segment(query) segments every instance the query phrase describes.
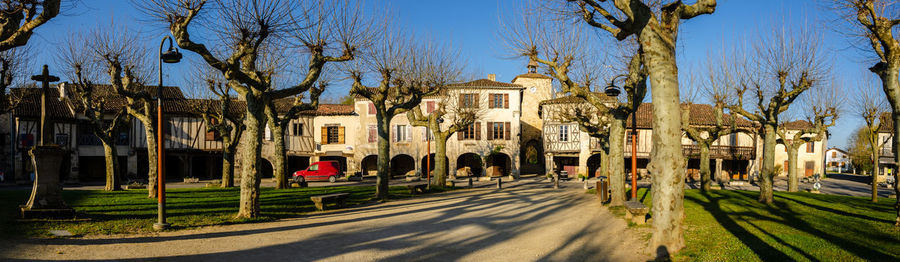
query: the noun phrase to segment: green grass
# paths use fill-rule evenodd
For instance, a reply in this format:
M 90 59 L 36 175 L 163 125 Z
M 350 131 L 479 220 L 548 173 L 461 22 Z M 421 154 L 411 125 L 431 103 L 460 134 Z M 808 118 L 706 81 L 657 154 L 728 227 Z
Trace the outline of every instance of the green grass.
M 76 210 L 77 220 L 49 221 L 51 220 L 17 221 L 18 205 L 24 204 L 29 196 L 30 191 L 20 191 L 0 191 L 0 236 L 20 236 L 35 237 L 48 236 L 48 230 L 65 229 L 76 235 L 135 233 L 152 231 L 152 224 L 156 222 L 157 214 L 157 204 L 155 199 L 147 199 L 147 190 L 134 190 L 111 192 L 97 191 L 68 190 L 63 192 L 63 196 L 69 206 Z M 168 222 L 173 224 L 173 230 L 203 226 L 266 221 L 299 216 L 316 210 L 309 197 L 313 195 L 342 192 L 350 194 L 346 204 L 355 205 L 373 202 L 374 186 L 353 186 L 351 187 L 320 187 L 277 190 L 270 188 L 261 188 L 261 205 L 262 217 L 250 220 L 241 220 L 233 218 L 238 208 L 239 188 L 217 188 L 173 189 L 167 190 L 167 206 Z M 391 198 L 405 198 L 410 196 L 406 187 L 391 187 Z M 433 192 L 442 191 L 438 188 L 432 188 Z
M 868 198 L 826 195 L 801 192 L 797 193 L 775 192 L 775 201 L 771 204 L 757 203 L 758 191 L 746 191 L 714 190 L 705 194 L 698 190 L 686 190 L 685 195 L 685 247 L 673 259 L 681 261 L 848 261 L 900 261 L 900 230 L 892 225 L 896 215 L 893 207 L 897 200 L 883 198 L 877 203 L 871 203 Z M 641 190 L 638 195 L 646 205 L 650 206 L 651 198 L 646 190 Z

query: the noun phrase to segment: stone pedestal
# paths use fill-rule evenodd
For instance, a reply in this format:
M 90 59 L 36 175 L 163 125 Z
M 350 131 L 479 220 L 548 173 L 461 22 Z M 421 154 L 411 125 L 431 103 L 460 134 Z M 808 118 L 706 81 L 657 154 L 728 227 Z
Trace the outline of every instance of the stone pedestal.
M 35 179 L 31 195 L 27 203 L 21 207 L 21 214 L 22 218 L 35 218 L 48 217 L 69 218 L 74 217 L 74 211 L 66 205 L 62 197 L 62 188 L 59 180 L 60 176 L 60 168 L 66 152 L 58 147 L 50 146 L 39 146 L 29 151 L 35 168 Z

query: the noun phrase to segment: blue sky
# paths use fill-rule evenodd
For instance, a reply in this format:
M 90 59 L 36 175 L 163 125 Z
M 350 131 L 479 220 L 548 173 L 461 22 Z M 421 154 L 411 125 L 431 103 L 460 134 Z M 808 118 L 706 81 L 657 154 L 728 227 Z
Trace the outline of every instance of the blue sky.
M 829 29 L 830 11 L 821 7 L 819 1 L 737 0 L 720 0 L 715 14 L 698 17 L 683 23 L 679 37 L 678 59 L 681 72 L 685 72 L 706 61 L 709 50 L 733 45 L 752 37 L 755 33 L 772 28 L 773 24 L 782 24 L 789 28 L 804 25 L 820 28 L 825 36 L 824 46 L 832 56 L 834 70 L 843 84 L 840 89 L 848 99 L 852 99 L 859 78 L 873 77 L 865 68 L 869 67 L 860 51 L 851 47 L 850 39 Z M 385 4 L 398 15 L 396 22 L 419 34 L 441 41 L 450 42 L 469 63 L 469 70 L 481 75 L 492 73 L 501 81 L 510 81 L 515 76 L 525 72 L 526 61 L 519 59 L 510 59 L 499 33 L 500 16 L 509 12 L 502 9 L 513 6 L 514 0 L 468 0 L 446 1 L 391 0 L 374 2 L 378 4 Z M 157 25 L 147 24 L 142 13 L 135 10 L 129 0 L 84 0 L 76 7 L 37 30 L 36 34 L 29 43 L 37 53 L 32 71 L 39 72 L 39 64 L 51 64 L 51 72 L 56 59 L 56 46 L 63 44 L 69 32 L 94 29 L 113 20 L 118 24 L 125 24 L 129 30 L 138 30 L 141 35 L 147 36 L 148 45 L 156 45 L 165 32 Z M 831 128 L 830 146 L 845 147 L 848 136 L 863 123 L 846 103 L 837 125 Z M 184 85 L 184 77 L 179 73 L 189 70 L 189 66 L 184 63 L 165 67 L 166 84 Z M 335 85 L 326 92 L 325 97 L 336 98 L 347 94 L 348 87 Z

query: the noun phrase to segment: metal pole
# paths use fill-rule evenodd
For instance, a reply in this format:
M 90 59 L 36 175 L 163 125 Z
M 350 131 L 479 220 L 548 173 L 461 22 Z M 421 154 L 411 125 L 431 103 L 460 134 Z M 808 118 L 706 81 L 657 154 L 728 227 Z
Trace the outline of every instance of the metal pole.
M 157 133 L 158 139 L 157 143 L 158 151 L 157 159 L 158 185 L 158 222 L 152 226 L 157 230 L 165 230 L 170 225 L 166 222 L 165 203 L 165 181 L 164 158 L 164 147 L 165 143 L 164 136 L 164 129 L 162 99 L 163 89 L 161 68 L 162 70 L 162 52 L 163 46 L 166 40 L 172 41 L 167 35 L 162 41 L 159 48 L 158 59 L 158 79 L 157 102 Z
M 636 147 L 637 137 L 636 120 L 637 106 L 632 114 L 632 141 L 631 164 L 632 177 L 631 182 L 632 186 L 631 191 L 631 199 L 634 200 L 636 199 L 636 189 L 637 185 L 636 183 L 637 177 L 637 173 L 636 171 L 637 169 Z
M 427 165 L 426 169 L 427 177 L 427 186 L 426 184 L 427 189 L 430 189 L 431 177 L 431 156 L 430 158 L 431 153 L 430 146 L 430 142 L 431 140 L 427 137 L 429 133 L 426 133 L 427 146 L 426 153 L 426 161 Z M 428 132 L 431 130 L 427 130 L 430 128 L 426 128 L 426 132 Z

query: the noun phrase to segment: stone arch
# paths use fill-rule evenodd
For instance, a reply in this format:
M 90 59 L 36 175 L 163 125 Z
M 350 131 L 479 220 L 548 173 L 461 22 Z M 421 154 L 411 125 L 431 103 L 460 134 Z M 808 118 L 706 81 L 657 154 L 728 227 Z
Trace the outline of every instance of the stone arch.
M 587 160 L 587 174 L 585 174 L 589 177 L 594 177 L 605 176 L 605 174 L 602 174 L 602 170 L 599 170 L 601 163 L 602 159 L 600 154 L 592 154 Z
M 477 154 L 473 153 L 466 153 L 459 155 L 456 162 L 457 176 L 469 176 L 467 175 L 475 176 L 479 176 L 482 174 L 483 166 L 483 162 L 481 156 Z
M 524 145 L 521 149 L 520 158 L 522 173 L 531 173 L 536 174 L 545 172 L 545 160 L 543 152 L 543 148 L 540 141 L 533 139 L 524 143 Z
M 437 156 L 433 153 L 428 156 L 423 156 L 420 162 L 420 168 L 423 170 L 433 171 L 435 168 L 436 162 L 435 158 Z M 446 156 L 444 157 L 445 161 L 445 167 L 449 167 L 449 160 Z M 430 169 L 428 169 L 429 167 L 428 161 L 430 156 Z M 423 172 L 421 173 L 424 175 L 427 173 Z M 449 173 L 449 168 L 447 168 L 447 169 Z
M 377 167 L 378 155 L 368 155 L 363 158 L 360 162 L 360 169 L 363 175 L 365 176 L 372 175 L 376 175 L 377 169 Z
M 510 156 L 505 153 L 499 152 L 491 154 L 488 158 L 487 175 L 495 177 L 500 176 L 506 176 L 510 175 L 512 163 Z
M 398 154 L 393 157 L 390 162 L 390 168 L 392 176 L 406 176 L 409 172 L 414 172 L 416 167 L 415 164 L 415 160 L 412 156 L 404 154 Z
M 264 158 L 261 158 L 261 163 L 260 161 L 258 173 L 260 178 L 272 178 L 273 176 L 274 171 L 272 163 L 268 160 Z

